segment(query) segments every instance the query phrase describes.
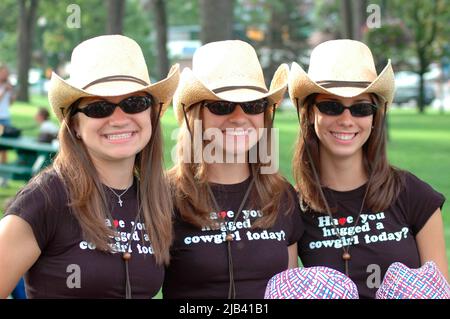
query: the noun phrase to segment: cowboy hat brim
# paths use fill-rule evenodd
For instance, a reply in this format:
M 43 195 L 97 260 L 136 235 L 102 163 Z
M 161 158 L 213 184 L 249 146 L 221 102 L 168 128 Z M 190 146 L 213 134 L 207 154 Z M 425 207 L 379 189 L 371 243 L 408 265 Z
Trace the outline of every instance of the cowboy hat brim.
M 391 61 L 390 59 L 383 70 L 371 84 L 364 88 L 350 87 L 342 87 L 326 88 L 318 84 L 308 76 L 308 74 L 295 62 L 293 62 L 290 70 L 288 83 L 289 91 L 289 95 L 294 105 L 297 106 L 297 98 L 298 100 L 298 106 L 303 105 L 304 99 L 309 95 L 317 93 L 335 95 L 345 98 L 354 97 L 364 93 L 373 93 L 380 97 L 389 105 L 392 103 L 395 90 L 395 82 L 394 73 L 391 65 Z
M 69 107 L 76 101 L 81 98 L 88 97 L 111 97 L 140 92 L 147 92 L 155 98 L 157 103 L 163 103 L 161 113 L 162 116 L 169 104 L 177 87 L 180 73 L 178 64 L 174 64 L 171 68 L 166 78 L 158 82 L 144 86 L 136 82 L 122 81 L 114 81 L 102 82 L 91 86 L 85 90 L 78 88 L 62 78 L 55 73 L 52 73 L 48 95 L 49 103 L 60 122 L 67 113 Z
M 289 68 L 287 64 L 282 64 L 277 69 L 272 79 L 268 92 L 262 92 L 247 88 L 242 88 L 224 91 L 219 93 L 215 93 L 205 85 L 202 81 L 197 78 L 191 69 L 185 68 L 181 74 L 180 80 L 180 84 L 175 94 L 173 104 L 178 122 L 181 122 L 183 118 L 183 104 L 186 111 L 192 106 L 197 103 L 206 100 L 224 100 L 234 102 L 246 102 L 266 98 L 269 100 L 269 104 L 278 107 L 286 91 L 287 87 Z

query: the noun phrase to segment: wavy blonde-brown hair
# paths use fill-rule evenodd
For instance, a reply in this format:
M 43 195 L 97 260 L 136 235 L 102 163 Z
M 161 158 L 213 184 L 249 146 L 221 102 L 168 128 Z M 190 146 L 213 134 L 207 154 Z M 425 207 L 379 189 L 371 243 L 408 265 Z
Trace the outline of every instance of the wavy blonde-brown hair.
M 368 177 L 371 176 L 369 182 L 365 204 L 366 207 L 373 211 L 381 211 L 389 207 L 399 195 L 403 184 L 402 171 L 390 165 L 387 159 L 386 148 L 387 141 L 386 140 L 384 114 L 386 110 L 386 104 L 374 94 L 370 95 L 377 105 L 378 109 L 374 116 L 372 132 L 363 147 L 363 165 Z M 296 187 L 299 192 L 302 209 L 308 211 L 308 207 L 317 212 L 326 212 L 326 206 L 321 197 L 319 188 L 324 186 L 317 182 L 307 153 L 306 146 L 309 150 L 316 170 L 320 179 L 320 142 L 315 132 L 314 127 L 310 122 L 317 94 L 312 94 L 305 99 L 303 105 L 299 105 L 297 100 L 297 106 L 299 113 L 300 128 L 294 152 L 292 167 Z
M 201 148 L 195 148 L 195 145 L 191 141 L 190 129 L 194 128 L 194 122 L 201 119 L 201 104 L 199 103 L 192 106 L 186 114 L 186 119 L 181 125 L 177 143 L 177 151 L 178 161 L 168 174 L 174 198 L 174 203 L 184 220 L 198 227 L 211 225 L 210 214 L 215 209 L 211 201 L 210 196 L 204 196 L 208 193 L 207 182 L 208 174 L 207 165 L 202 161 L 196 164 L 192 159 L 187 163 L 183 161 L 186 151 L 185 146 L 190 146 L 190 153 L 193 158 L 195 152 L 202 152 L 204 144 Z M 286 213 L 292 211 L 294 204 L 294 199 L 287 187 L 288 183 L 279 173 L 267 174 L 260 174 L 260 168 L 264 165 L 271 165 L 269 164 L 263 164 L 258 154 L 258 159 L 257 163 L 249 163 L 252 176 L 256 177 L 254 187 L 250 195 L 251 202 L 255 205 L 259 204 L 259 208 L 263 212 L 263 216 L 255 221 L 252 227 L 268 228 L 273 225 L 277 218 L 282 196 L 287 193 L 288 198 L 287 209 Z M 268 108 L 264 115 L 265 128 L 271 128 L 272 118 L 272 111 Z M 270 145 L 271 141 L 270 130 L 268 130 L 267 141 L 268 144 L 267 149 L 271 149 Z M 187 119 L 190 130 L 185 123 Z M 255 147 L 259 147 L 260 140 Z
M 105 220 L 109 215 L 109 209 L 104 190 L 95 167 L 83 142 L 75 137 L 74 120 L 69 111 L 64 118 L 59 132 L 60 150 L 54 161 L 53 165 L 46 172 L 54 170 L 65 185 L 68 193 L 71 210 L 80 225 L 85 238 L 95 244 L 99 250 L 111 251 L 110 242 L 110 237 L 115 235 L 114 231 L 106 225 Z M 155 126 L 159 120 L 159 106 L 151 107 L 152 135 L 152 142 L 148 143 L 136 156 L 134 167 L 134 175 L 139 181 L 138 185 L 139 211 L 143 216 L 147 230 L 154 252 L 155 258 L 158 264 L 169 264 L 169 250 L 172 240 L 172 201 L 168 184 L 163 167 L 162 136 L 160 125 Z

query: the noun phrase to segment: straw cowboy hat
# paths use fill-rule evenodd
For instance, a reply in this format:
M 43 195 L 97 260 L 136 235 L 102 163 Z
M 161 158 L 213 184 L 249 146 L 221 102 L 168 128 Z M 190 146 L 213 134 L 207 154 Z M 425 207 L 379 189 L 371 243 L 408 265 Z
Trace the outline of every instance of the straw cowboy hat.
M 286 90 L 289 69 L 287 64 L 280 65 L 274 74 L 269 91 L 265 85 L 263 72 L 254 48 L 248 43 L 238 40 L 229 40 L 209 43 L 197 49 L 193 57 L 193 69 L 185 68 L 181 74 L 179 86 L 174 97 L 174 106 L 176 115 L 179 122 L 183 121 L 183 112 L 182 105 L 185 106 L 186 111 L 193 105 L 204 100 L 224 100 L 234 102 L 244 102 L 267 98 L 270 106 L 274 104 L 278 106 L 283 97 Z
M 327 41 L 315 47 L 311 54 L 309 69 L 307 74 L 295 61 L 292 65 L 289 77 L 289 95 L 295 106 L 298 98 L 299 106 L 303 104 L 305 98 L 314 93 L 319 93 L 335 95 L 342 97 L 353 97 L 363 93 L 374 93 L 386 103 L 391 104 L 393 99 L 395 88 L 394 75 L 390 60 L 379 75 L 377 75 L 372 54 L 369 48 L 362 42 L 351 40 L 343 39 Z
M 393 263 L 388 269 L 383 280 L 383 281 L 376 294 L 376 299 L 450 299 L 450 287 L 444 276 L 439 270 L 434 262 L 431 261 L 427 262 L 421 267 L 417 269 L 412 269 L 399 262 Z
M 359 299 L 358 291 L 355 283 L 348 277 L 336 270 L 322 266 L 316 266 L 318 267 L 298 268 L 289 269 L 274 276 L 269 280 L 265 293 L 264 299 Z
M 84 97 L 100 96 L 105 97 L 118 96 L 140 91 L 145 91 L 152 95 L 158 103 L 163 103 L 161 114 L 166 110 L 176 89 L 179 78 L 179 64 L 172 66 L 167 77 L 161 81 L 151 84 L 147 66 L 141 49 L 135 41 L 122 35 L 108 35 L 92 38 L 81 43 L 73 50 L 70 68 L 70 76 L 68 80 L 64 80 L 55 73 L 52 73 L 50 87 L 48 95 L 50 104 L 59 120 L 61 121 L 68 110 L 69 106 L 77 100 Z

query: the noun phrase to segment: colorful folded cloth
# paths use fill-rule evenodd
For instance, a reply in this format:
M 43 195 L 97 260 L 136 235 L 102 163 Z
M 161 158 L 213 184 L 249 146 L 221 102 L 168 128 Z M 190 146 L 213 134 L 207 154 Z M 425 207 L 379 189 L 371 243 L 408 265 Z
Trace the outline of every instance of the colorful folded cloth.
M 393 263 L 388 269 L 383 280 L 383 281 L 376 294 L 376 299 L 450 299 L 450 287 L 447 281 L 434 262 L 430 261 L 427 262 L 421 267 L 417 269 L 412 269 L 399 262 Z
M 340 272 L 331 268 L 320 266 L 315 267 L 289 269 L 275 275 L 269 281 L 265 293 L 265 299 L 359 299 L 357 288 L 354 282 L 349 278 Z

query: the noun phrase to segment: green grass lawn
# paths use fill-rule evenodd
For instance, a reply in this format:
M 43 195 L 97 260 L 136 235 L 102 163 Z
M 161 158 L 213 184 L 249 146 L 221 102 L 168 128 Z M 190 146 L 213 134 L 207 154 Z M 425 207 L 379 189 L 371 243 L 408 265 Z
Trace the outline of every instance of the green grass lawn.
M 388 147 L 388 155 L 392 164 L 400 168 L 408 170 L 420 178 L 432 185 L 435 189 L 444 194 L 446 198 L 450 198 L 450 113 L 442 114 L 430 111 L 425 114 L 417 114 L 414 110 L 392 109 L 389 114 L 390 140 Z M 291 182 L 291 162 L 293 150 L 298 130 L 296 112 L 292 109 L 277 113 L 275 123 L 279 129 L 280 161 L 280 170 Z M 17 103 L 12 106 L 13 122 L 17 127 L 31 127 L 34 122 L 33 118 L 39 106 L 48 106 L 47 97 L 34 96 L 31 104 Z M 171 107 L 169 108 L 162 120 L 162 125 L 164 133 L 165 153 L 165 160 L 167 168 L 171 166 L 171 160 L 170 153 L 177 138 L 171 138 L 173 130 L 178 127 Z M 2 216 L 5 200 L 14 195 L 24 183 L 12 181 L 8 188 L 0 188 L 0 217 Z M 450 256 L 450 210 L 448 202 L 444 207 L 443 212 L 445 227 L 445 235 L 447 246 L 447 256 Z M 23 135 L 36 135 L 37 129 L 26 130 Z M 14 154 L 10 152 L 10 160 L 14 160 Z

